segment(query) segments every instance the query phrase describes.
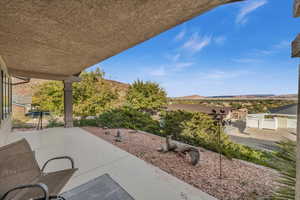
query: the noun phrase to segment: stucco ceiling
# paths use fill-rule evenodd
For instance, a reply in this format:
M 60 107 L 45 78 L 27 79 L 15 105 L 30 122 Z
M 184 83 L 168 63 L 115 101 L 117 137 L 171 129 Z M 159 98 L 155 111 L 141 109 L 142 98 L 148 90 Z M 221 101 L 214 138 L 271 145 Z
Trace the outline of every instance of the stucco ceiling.
M 238 0 L 42 0 L 38 1 L 26 0 L 0 0 L 0 6 L 1 10 L 0 15 L 0 54 L 3 58 L 10 72 L 14 75 L 39 78 L 52 79 L 64 79 L 71 75 L 77 74 L 86 68 L 129 48 L 154 36 L 170 28 L 204 12 L 223 4 L 233 2 Z

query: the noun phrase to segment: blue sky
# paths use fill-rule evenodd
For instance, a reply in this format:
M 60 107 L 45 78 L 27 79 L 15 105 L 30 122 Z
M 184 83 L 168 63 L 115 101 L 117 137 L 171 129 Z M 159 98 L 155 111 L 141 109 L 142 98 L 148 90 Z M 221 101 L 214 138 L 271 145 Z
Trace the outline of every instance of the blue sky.
M 297 92 L 297 75 L 299 60 L 290 58 L 290 43 L 300 31 L 300 19 L 292 17 L 293 0 L 249 0 L 244 2 L 240 2 L 219 7 L 171 29 L 149 40 L 119 54 L 95 65 L 91 68 L 100 67 L 106 74 L 106 78 L 128 83 L 138 79 L 158 82 L 168 92 L 168 96 L 182 96 L 195 94 L 207 96 L 218 95 L 257 94 L 285 94 Z

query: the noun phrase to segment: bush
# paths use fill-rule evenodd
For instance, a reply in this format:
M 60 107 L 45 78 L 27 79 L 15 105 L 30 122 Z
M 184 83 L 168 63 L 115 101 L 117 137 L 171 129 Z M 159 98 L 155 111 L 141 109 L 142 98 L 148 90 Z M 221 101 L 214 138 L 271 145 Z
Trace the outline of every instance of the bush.
M 138 110 L 128 107 L 121 107 L 123 108 L 112 109 L 114 110 L 107 111 L 101 114 L 100 115 L 97 120 L 99 126 L 103 127 L 114 128 L 126 128 L 131 129 L 140 130 L 156 134 L 160 134 L 160 127 L 159 122 L 151 118 L 151 115 L 147 113 L 138 111 Z
M 98 126 L 98 120 L 96 119 L 78 119 L 74 120 L 74 126 L 78 127 L 85 126 Z
M 279 150 L 275 153 L 273 158 L 272 167 L 277 170 L 280 174 L 279 180 L 278 178 L 277 181 L 279 185 L 274 192 L 273 197 L 274 200 L 279 200 L 283 199 L 288 200 L 294 200 L 295 198 L 296 173 L 296 142 L 290 141 L 291 140 L 287 140 L 278 143 Z
M 12 122 L 12 127 L 15 128 L 34 128 L 33 124 L 26 123 L 26 121 L 18 119 L 13 119 Z
M 249 147 L 232 142 L 228 136 L 221 129 L 220 136 L 220 147 L 219 144 L 219 140 L 218 127 L 210 116 L 202 113 L 191 113 L 183 111 L 172 111 L 162 115 L 162 126 L 163 133 L 168 134 L 173 134 L 176 139 L 183 142 L 196 146 L 200 146 L 215 152 L 220 152 L 224 155 L 229 158 L 235 158 L 240 159 L 262 165 L 269 166 L 270 153 L 253 149 Z
M 55 118 L 51 119 L 48 121 L 47 129 L 48 128 L 60 127 L 64 126 L 64 122 L 62 122 Z
M 170 111 L 162 113 L 161 116 L 162 133 L 165 135 L 172 135 L 174 139 L 178 139 L 179 136 L 183 130 L 183 128 L 182 123 L 191 119 L 193 115 L 191 112 L 188 112 L 179 110 L 177 111 Z

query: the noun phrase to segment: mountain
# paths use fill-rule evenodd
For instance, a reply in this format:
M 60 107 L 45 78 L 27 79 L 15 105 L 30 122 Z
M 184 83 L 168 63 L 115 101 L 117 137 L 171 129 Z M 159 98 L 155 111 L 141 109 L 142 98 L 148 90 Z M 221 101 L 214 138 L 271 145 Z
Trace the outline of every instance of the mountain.
M 246 95 L 232 95 L 216 96 L 211 96 L 207 98 L 272 98 L 276 96 L 272 94 L 248 94 Z
M 296 94 L 285 94 L 281 95 L 267 94 L 251 94 L 247 95 L 233 95 L 209 96 L 191 95 L 189 96 L 175 97 L 172 99 L 183 100 L 192 100 L 209 99 L 291 99 L 293 100 L 298 98 L 298 95 Z
M 188 96 L 176 97 L 173 99 L 186 100 L 196 100 L 206 98 L 206 97 L 198 95 L 192 95 Z
M 297 99 L 298 98 L 298 94 L 285 94 L 281 95 L 278 95 L 274 97 L 277 98 L 286 98 L 290 99 L 294 98 Z

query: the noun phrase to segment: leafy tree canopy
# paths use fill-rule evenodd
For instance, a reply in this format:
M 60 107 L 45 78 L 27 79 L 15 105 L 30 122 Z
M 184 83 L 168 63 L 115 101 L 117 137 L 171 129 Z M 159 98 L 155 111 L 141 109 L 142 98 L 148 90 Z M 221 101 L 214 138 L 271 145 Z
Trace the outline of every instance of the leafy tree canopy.
M 79 82 L 73 83 L 73 105 L 74 115 L 82 117 L 90 116 L 94 116 L 104 111 L 113 107 L 115 102 L 118 98 L 118 92 L 105 83 L 103 78 L 104 74 L 98 67 L 95 71 L 83 72 L 80 76 L 82 80 Z M 63 99 L 63 83 L 58 81 L 50 81 L 39 85 L 36 91 L 33 96 L 33 103 L 38 109 L 50 111 L 57 115 L 62 115 L 64 110 Z
M 127 96 L 127 101 L 128 105 L 137 110 L 147 112 L 152 114 L 156 112 L 161 110 L 167 103 L 167 95 L 164 89 L 159 86 L 159 84 L 152 82 L 149 81 L 145 82 L 138 80 L 131 85 L 130 85 Z

